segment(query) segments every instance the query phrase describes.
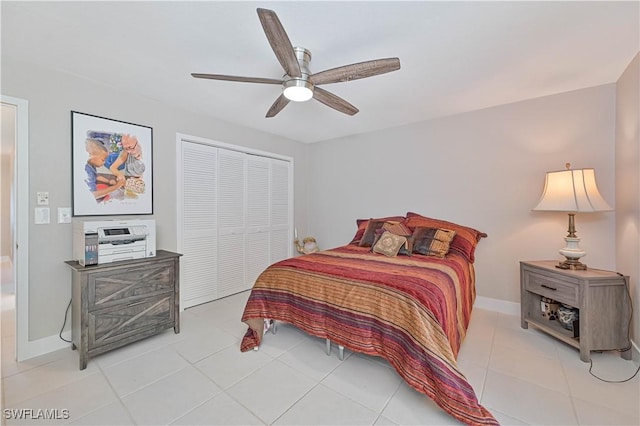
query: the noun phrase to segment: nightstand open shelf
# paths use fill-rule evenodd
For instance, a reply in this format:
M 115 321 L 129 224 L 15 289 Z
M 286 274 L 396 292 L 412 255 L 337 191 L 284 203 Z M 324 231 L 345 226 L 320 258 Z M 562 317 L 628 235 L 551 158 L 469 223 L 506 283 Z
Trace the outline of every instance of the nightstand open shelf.
M 530 325 L 580 350 L 580 359 L 585 362 L 590 361 L 590 352 L 596 350 L 617 350 L 626 348 L 629 344 L 628 329 L 631 312 L 628 294 L 628 277 L 609 271 L 594 269 L 580 271 L 564 270 L 555 267 L 556 261 L 527 261 L 520 262 L 521 280 L 521 326 L 526 329 Z M 558 321 L 548 319 L 542 316 L 540 305 L 542 296 L 579 309 L 579 337 L 574 337 L 573 332 L 562 327 Z M 622 358 L 631 359 L 631 350 L 621 352 Z
M 574 337 L 572 332 L 562 327 L 557 320 L 539 319 L 529 318 L 525 321 L 530 325 L 532 325 L 536 328 L 566 343 L 579 349 L 580 347 L 580 337 Z M 539 308 L 539 302 L 538 304 L 538 310 Z

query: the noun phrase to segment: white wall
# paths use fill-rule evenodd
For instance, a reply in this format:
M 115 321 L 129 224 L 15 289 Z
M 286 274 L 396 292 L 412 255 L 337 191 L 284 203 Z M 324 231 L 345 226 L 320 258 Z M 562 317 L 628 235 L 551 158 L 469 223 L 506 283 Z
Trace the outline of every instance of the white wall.
M 293 157 L 295 182 L 294 195 L 295 222 L 304 228 L 306 216 L 307 147 L 303 144 L 186 111 L 110 87 L 99 85 L 87 80 L 3 58 L 2 67 L 2 94 L 28 100 L 29 104 L 30 142 L 30 193 L 19 195 L 29 197 L 31 215 L 29 230 L 29 287 L 30 325 L 29 336 L 30 341 L 58 334 L 71 296 L 70 270 L 63 262 L 72 258 L 72 225 L 55 223 L 57 207 L 69 207 L 71 202 L 71 110 L 153 127 L 154 217 L 157 222 L 158 249 L 176 250 L 176 172 L 175 148 L 177 132 L 244 146 L 255 149 Z M 49 191 L 53 223 L 46 225 L 33 225 L 36 191 Z
M 310 230 L 324 249 L 348 243 L 356 230 L 355 219 L 391 215 L 402 215 L 410 211 L 467 225 L 487 233 L 488 237 L 480 242 L 476 255 L 477 288 L 480 296 L 515 302 L 519 302 L 519 260 L 562 259 L 557 250 L 564 246 L 568 217 L 565 213 L 532 212 L 542 190 L 546 171 L 563 169 L 567 161 L 575 168 L 594 167 L 601 193 L 610 204 L 614 203 L 614 162 L 615 84 L 610 84 L 457 115 L 312 145 L 310 152 L 309 220 Z M 576 227 L 587 255 L 583 262 L 592 267 L 611 269 L 615 267 L 615 221 L 613 212 L 576 215 Z
M 616 124 L 616 206 L 616 249 L 617 271 L 630 276 L 630 292 L 632 296 L 634 311 L 634 315 L 632 327 L 632 338 L 636 343 L 640 343 L 640 291 L 638 286 L 640 281 L 640 54 L 637 54 L 620 78 L 617 83 Z

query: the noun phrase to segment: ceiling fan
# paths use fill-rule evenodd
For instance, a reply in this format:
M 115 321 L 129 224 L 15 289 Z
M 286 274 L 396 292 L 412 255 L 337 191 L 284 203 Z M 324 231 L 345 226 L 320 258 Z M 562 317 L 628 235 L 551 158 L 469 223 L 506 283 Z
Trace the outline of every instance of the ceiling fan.
M 395 71 L 400 69 L 400 63 L 398 58 L 390 58 L 367 61 L 338 67 L 312 74 L 308 67 L 311 57 L 310 51 L 301 47 L 293 47 L 279 19 L 274 11 L 266 9 L 258 8 L 257 12 L 264 31 L 273 51 L 286 74 L 280 79 L 244 77 L 214 74 L 191 73 L 196 78 L 267 84 L 277 84 L 283 86 L 283 92 L 268 110 L 266 117 L 273 117 L 277 114 L 291 101 L 302 102 L 313 98 L 330 107 L 348 115 L 355 115 L 359 110 L 345 100 L 317 86 L 326 84 L 342 82 L 364 78 Z

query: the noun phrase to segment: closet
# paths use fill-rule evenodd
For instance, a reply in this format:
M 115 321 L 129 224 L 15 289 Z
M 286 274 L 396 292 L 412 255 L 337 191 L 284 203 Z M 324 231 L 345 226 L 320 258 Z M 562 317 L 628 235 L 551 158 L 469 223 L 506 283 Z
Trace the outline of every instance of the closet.
M 181 261 L 181 306 L 186 308 L 234 294 L 251 288 L 259 274 L 269 265 L 292 255 L 293 204 L 292 159 L 208 140 L 180 135 L 177 139 L 178 169 L 177 177 L 178 205 L 178 251 L 183 254 Z

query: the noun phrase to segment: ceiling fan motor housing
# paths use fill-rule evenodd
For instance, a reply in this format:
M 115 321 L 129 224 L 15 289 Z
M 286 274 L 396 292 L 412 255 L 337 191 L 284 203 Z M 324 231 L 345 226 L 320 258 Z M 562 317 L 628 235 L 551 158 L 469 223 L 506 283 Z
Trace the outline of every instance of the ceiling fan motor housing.
M 311 59 L 311 52 L 305 48 L 299 47 L 295 47 L 294 50 L 296 57 L 300 66 L 301 76 L 300 78 L 293 78 L 288 75 L 283 76 L 283 82 L 284 94 L 289 100 L 297 102 L 303 102 L 312 98 L 313 94 L 314 84 L 308 79 L 311 74 L 309 67 L 309 63 Z

